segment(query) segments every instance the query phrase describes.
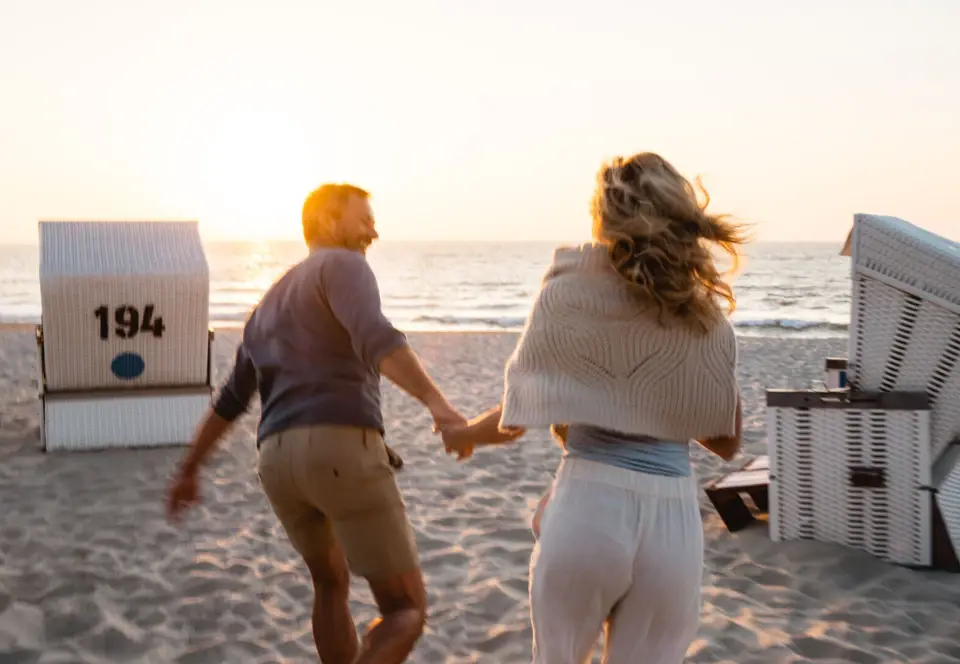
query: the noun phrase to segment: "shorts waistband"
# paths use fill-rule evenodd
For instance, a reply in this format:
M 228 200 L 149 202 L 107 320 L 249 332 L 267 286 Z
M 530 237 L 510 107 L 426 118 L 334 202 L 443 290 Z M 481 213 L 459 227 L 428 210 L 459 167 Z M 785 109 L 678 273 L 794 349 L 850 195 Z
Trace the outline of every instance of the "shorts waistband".
M 319 424 L 293 427 L 269 434 L 259 439 L 257 443 L 258 451 L 263 446 L 285 440 L 308 440 L 313 436 L 342 437 L 356 437 L 357 441 L 361 443 L 371 440 L 382 440 L 382 435 L 379 429 L 369 427 L 349 425 L 329 424 Z

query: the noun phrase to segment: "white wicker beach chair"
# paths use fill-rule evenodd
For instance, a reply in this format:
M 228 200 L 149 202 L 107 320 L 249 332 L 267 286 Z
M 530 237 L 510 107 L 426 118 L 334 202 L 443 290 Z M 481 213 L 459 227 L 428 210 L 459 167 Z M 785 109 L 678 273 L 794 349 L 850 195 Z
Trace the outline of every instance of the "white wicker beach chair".
M 767 390 L 767 425 L 770 474 L 769 489 L 769 531 L 773 541 L 806 539 L 843 544 L 870 553 L 886 561 L 909 566 L 925 567 L 933 565 L 931 470 L 929 455 L 929 402 L 923 393 L 855 393 L 840 391 Z
M 767 390 L 767 429 L 770 460 L 769 509 L 771 537 L 776 540 L 809 539 L 847 544 L 898 564 L 960 571 L 960 377 L 960 245 L 896 218 L 859 214 L 842 253 L 851 257 L 853 290 L 848 361 L 828 359 L 828 373 L 835 373 L 834 390 Z
M 45 449 L 92 449 L 186 443 L 210 397 L 209 271 L 196 222 L 88 222 L 52 221 L 39 223 L 40 247 L 41 325 L 38 331 L 44 423 L 42 430 Z
M 951 539 L 955 551 L 960 551 L 960 467 L 953 445 L 960 441 L 960 244 L 934 234 L 895 217 L 857 214 L 846 252 L 851 256 L 853 288 L 849 350 L 848 379 L 852 390 L 921 391 L 929 396 L 931 407 L 930 438 L 930 458 L 933 465 L 937 507 Z
M 936 459 L 960 433 L 960 245 L 896 218 L 859 214 L 855 218 L 851 243 L 853 294 L 848 372 L 848 379 L 853 389 L 892 391 L 924 391 L 929 395 L 933 410 L 931 428 L 931 456 Z

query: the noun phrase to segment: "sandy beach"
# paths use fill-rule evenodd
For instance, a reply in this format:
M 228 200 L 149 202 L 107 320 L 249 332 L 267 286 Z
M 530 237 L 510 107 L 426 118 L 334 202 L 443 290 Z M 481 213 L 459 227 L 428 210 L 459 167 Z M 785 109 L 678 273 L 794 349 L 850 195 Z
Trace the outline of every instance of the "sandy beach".
M 0 663 L 264 663 L 317 661 L 309 629 L 311 592 L 306 572 L 277 523 L 259 487 L 255 471 L 254 412 L 245 417 L 203 475 L 205 502 L 178 529 L 164 522 L 163 500 L 168 478 L 183 449 L 44 454 L 39 450 L 39 407 L 36 384 L 36 354 L 32 331 L 20 328 L 0 333 Z M 910 571 L 840 547 L 806 542 L 772 544 L 762 524 L 731 536 L 701 492 L 706 548 L 702 626 L 687 661 L 770 664 L 779 662 L 960 663 L 960 575 Z M 429 592 L 430 622 L 411 662 L 530 662 L 530 630 L 527 607 L 527 564 L 533 543 L 528 521 L 559 460 L 559 450 L 544 432 L 533 432 L 513 447 L 482 451 L 464 465 L 444 455 L 424 408 L 389 385 L 384 390 L 388 442 L 403 455 L 407 467 L 398 476 L 417 535 Z M 431 374 L 457 407 L 470 417 L 495 403 L 502 389 L 502 367 L 516 340 L 513 334 L 424 333 L 410 336 Z M 805 387 L 820 377 L 824 356 L 846 353 L 843 341 L 743 339 L 740 372 L 746 419 L 745 457 L 765 453 L 763 392 L 766 387 Z M 697 448 L 693 456 L 701 485 L 743 462 L 743 457 L 727 465 Z M 237 331 L 219 330 L 215 343 L 217 383 L 230 368 Z M 364 585 L 355 583 L 353 607 L 361 629 L 376 613 Z

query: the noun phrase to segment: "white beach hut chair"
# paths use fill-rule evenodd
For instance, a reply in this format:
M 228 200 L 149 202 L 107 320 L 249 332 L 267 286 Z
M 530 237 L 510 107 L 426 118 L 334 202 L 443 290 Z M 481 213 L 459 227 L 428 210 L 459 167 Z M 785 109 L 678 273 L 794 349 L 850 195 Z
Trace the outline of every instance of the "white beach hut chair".
M 38 332 L 43 410 L 42 440 L 45 450 L 151 446 L 187 443 L 210 397 L 209 271 L 196 222 L 102 222 L 42 221 L 39 225 L 40 276 L 42 317 Z
M 853 291 L 848 359 L 846 366 L 847 390 L 794 392 L 768 391 L 768 445 L 770 449 L 770 524 L 773 539 L 816 539 L 846 543 L 893 562 L 914 566 L 934 566 L 960 571 L 960 369 L 960 245 L 896 218 L 858 214 L 842 254 L 850 256 Z
M 848 379 L 853 389 L 891 391 L 924 391 L 929 395 L 933 411 L 931 427 L 931 458 L 937 459 L 960 434 L 960 245 L 897 218 L 859 214 L 855 218 L 850 244 L 852 263 L 853 295 L 849 349 Z
M 960 466 L 956 447 L 960 445 L 960 244 L 937 235 L 895 217 L 857 214 L 848 244 L 852 267 L 853 291 L 848 376 L 852 389 L 890 391 L 924 391 L 931 402 L 930 453 L 938 522 L 942 519 L 955 551 L 960 552 Z

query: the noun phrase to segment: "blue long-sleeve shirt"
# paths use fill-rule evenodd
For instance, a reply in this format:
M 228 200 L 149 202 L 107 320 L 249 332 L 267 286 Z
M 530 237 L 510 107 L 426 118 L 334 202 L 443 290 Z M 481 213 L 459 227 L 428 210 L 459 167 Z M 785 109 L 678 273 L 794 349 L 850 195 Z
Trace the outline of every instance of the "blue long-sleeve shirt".
M 381 405 L 379 364 L 383 358 L 407 342 L 405 336 L 383 316 L 378 285 L 373 271 L 362 254 L 344 249 L 328 248 L 313 251 L 307 258 L 293 267 L 266 292 L 245 325 L 232 372 L 214 402 L 213 411 L 230 422 L 246 411 L 256 391 L 260 393 L 261 413 L 257 436 L 258 442 L 272 434 L 292 428 L 322 424 L 345 425 L 384 430 Z

